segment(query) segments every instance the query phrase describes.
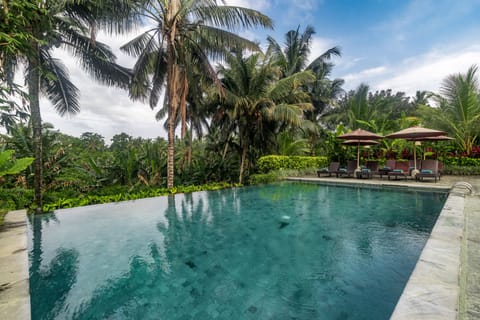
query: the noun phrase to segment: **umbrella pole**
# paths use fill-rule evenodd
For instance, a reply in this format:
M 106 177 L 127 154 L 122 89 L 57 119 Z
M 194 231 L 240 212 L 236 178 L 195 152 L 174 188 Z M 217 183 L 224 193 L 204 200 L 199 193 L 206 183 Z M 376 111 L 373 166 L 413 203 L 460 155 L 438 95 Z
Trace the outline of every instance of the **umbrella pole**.
M 359 161 L 360 154 L 359 149 L 360 151 L 359 147 L 360 145 L 361 144 L 357 143 L 357 170 L 360 170 L 360 166 Z
M 419 173 L 419 170 L 417 170 L 416 155 L 416 142 L 414 142 L 414 168 L 411 173 L 411 176 L 414 177 Z

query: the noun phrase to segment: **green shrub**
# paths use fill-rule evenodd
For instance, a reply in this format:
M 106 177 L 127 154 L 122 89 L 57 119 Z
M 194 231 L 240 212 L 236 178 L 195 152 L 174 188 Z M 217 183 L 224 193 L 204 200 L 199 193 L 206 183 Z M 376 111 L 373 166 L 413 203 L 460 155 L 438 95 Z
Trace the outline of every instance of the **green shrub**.
M 288 156 L 270 155 L 259 158 L 257 165 L 260 173 L 267 173 L 274 170 L 289 169 L 297 169 L 295 170 L 310 168 L 319 168 L 324 167 L 328 165 L 328 157 L 319 157 L 297 156 Z
M 45 204 L 43 207 L 43 212 L 49 212 L 58 209 L 65 208 L 69 208 L 94 204 L 100 204 L 145 198 L 180 193 L 189 193 L 197 191 L 211 191 L 240 186 L 237 184 L 224 183 L 220 182 L 218 183 L 214 183 L 203 185 L 180 186 L 169 189 L 167 188 L 154 188 L 146 189 L 134 192 L 123 192 L 115 194 L 100 195 L 96 194 L 80 195 L 79 197 L 71 198 L 60 198 L 53 202 Z M 121 190 L 122 188 L 116 189 Z
M 458 175 L 462 176 L 475 175 L 480 175 L 480 166 L 467 166 L 449 165 L 445 165 L 444 172 L 444 174 L 449 175 Z
M 28 208 L 33 201 L 34 193 L 32 189 L 18 188 L 14 188 L 10 189 L 0 189 L 0 208 L 8 210 L 12 210 Z
M 4 222 L 4 218 L 8 211 L 4 209 L 1 209 L 0 207 L 0 226 L 2 226 Z
M 441 159 L 440 159 L 444 164 L 445 166 L 466 167 L 480 167 L 480 158 L 457 157 L 456 157 L 445 157 Z

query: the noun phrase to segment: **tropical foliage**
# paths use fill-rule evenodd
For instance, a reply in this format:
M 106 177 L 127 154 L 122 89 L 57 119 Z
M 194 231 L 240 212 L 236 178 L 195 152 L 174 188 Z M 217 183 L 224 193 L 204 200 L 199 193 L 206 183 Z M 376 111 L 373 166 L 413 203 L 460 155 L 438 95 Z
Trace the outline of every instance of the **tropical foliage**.
M 342 145 L 337 136 L 360 127 L 384 135 L 416 124 L 443 130 L 456 139 L 452 142 L 423 143 L 423 156 L 441 158 L 451 172 L 478 165 L 480 126 L 480 92 L 476 65 L 464 74 L 454 74 L 445 79 L 438 93 L 419 91 L 412 97 L 390 90 L 372 92 L 367 84 L 361 84 L 357 89 L 345 92 L 343 79 L 332 79 L 333 59 L 341 56 L 340 47 L 333 47 L 316 57 L 310 56 L 315 33 L 312 26 L 287 31 L 282 45 L 272 37 L 266 38 L 267 48 L 263 53 L 259 44 L 236 35 L 240 30 L 253 27 L 270 28 L 274 22 L 256 10 L 225 5 L 223 1 L 209 0 L 194 1 L 186 0 L 113 1 L 107 0 L 30 1 L 14 0 L 2 3 L 0 42 L 0 124 L 6 133 L 0 136 L 1 150 L 13 150 L 17 158 L 35 158 L 34 163 L 18 174 L 5 175 L 0 196 L 0 207 L 46 209 L 196 190 L 197 186 L 218 186 L 273 181 L 285 174 L 286 170 L 307 170 L 325 166 L 332 160 L 343 162 L 356 156 L 353 148 Z M 58 113 L 64 115 L 80 112 L 79 91 L 69 79 L 67 69 L 52 53 L 56 47 L 65 49 L 77 59 L 88 74 L 101 83 L 127 89 L 132 99 L 146 102 L 153 108 L 159 106 L 156 120 L 162 120 L 168 134 L 167 138 L 143 139 L 120 133 L 107 142 L 98 133 L 86 132 L 79 137 L 66 136 L 41 120 L 40 94 L 49 99 Z M 116 58 L 107 46 L 96 41 L 96 31 L 125 32 L 143 24 L 142 32 L 121 47 L 123 51 L 135 57 L 136 62 L 131 70 L 116 64 Z M 401 140 L 383 140 L 381 144 L 361 152 L 362 159 L 412 158 L 413 144 Z M 14 81 L 16 68 L 22 62 L 26 67 L 27 93 Z

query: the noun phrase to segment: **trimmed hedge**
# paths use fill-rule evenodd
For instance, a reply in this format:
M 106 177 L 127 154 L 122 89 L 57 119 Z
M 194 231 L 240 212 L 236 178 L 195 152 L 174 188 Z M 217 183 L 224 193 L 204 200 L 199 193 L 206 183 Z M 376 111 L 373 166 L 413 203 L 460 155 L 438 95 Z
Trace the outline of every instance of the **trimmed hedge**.
M 290 156 L 270 155 L 268 156 L 264 156 L 260 158 L 257 163 L 259 172 L 262 173 L 267 173 L 274 170 L 291 169 L 300 170 L 298 169 L 315 168 L 320 168 L 328 166 L 328 158 L 323 156 L 321 157 L 297 156 Z
M 449 166 L 468 167 L 480 167 L 480 158 L 457 157 L 456 157 L 446 157 L 440 160 L 446 165 L 444 166 Z
M 444 174 L 449 175 L 467 176 L 474 175 L 480 175 L 480 166 L 461 166 L 449 165 L 445 165 L 444 172 Z

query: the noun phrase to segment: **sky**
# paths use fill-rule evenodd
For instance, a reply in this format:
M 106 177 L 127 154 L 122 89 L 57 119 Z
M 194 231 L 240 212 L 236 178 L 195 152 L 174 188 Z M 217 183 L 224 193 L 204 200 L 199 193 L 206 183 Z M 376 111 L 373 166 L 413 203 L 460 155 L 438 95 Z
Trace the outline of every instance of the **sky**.
M 439 92 L 442 80 L 450 74 L 465 73 L 470 66 L 480 63 L 480 0 L 350 0 L 226 0 L 227 4 L 257 9 L 273 19 L 274 30 L 238 30 L 240 35 L 265 45 L 268 34 L 276 39 L 278 43 L 283 44 L 285 32 L 300 27 L 301 33 L 308 24 L 315 29 L 311 51 L 311 60 L 336 45 L 342 49 L 342 56 L 333 60 L 335 65 L 331 77 L 345 79 L 344 89 L 348 91 L 356 88 L 362 83 L 369 85 L 371 91 L 386 89 L 403 92 L 412 97 L 418 89 Z M 41 99 L 41 106 L 43 121 L 51 123 L 63 133 L 79 137 L 84 132 L 94 132 L 102 135 L 108 144 L 113 135 L 124 132 L 134 137 L 154 138 L 167 136 L 162 123 L 155 120 L 155 115 L 160 105 L 154 111 L 146 104 L 131 101 L 125 91 L 104 86 L 89 78 L 66 52 L 57 50 L 54 55 L 62 60 L 69 69 L 72 82 L 80 89 L 81 112 L 74 116 L 60 117 L 46 99 Z M 134 33 L 120 37 L 100 34 L 98 40 L 109 44 L 118 58 L 118 63 L 131 68 L 134 63 L 134 58 L 122 54 L 119 47 L 134 37 Z

